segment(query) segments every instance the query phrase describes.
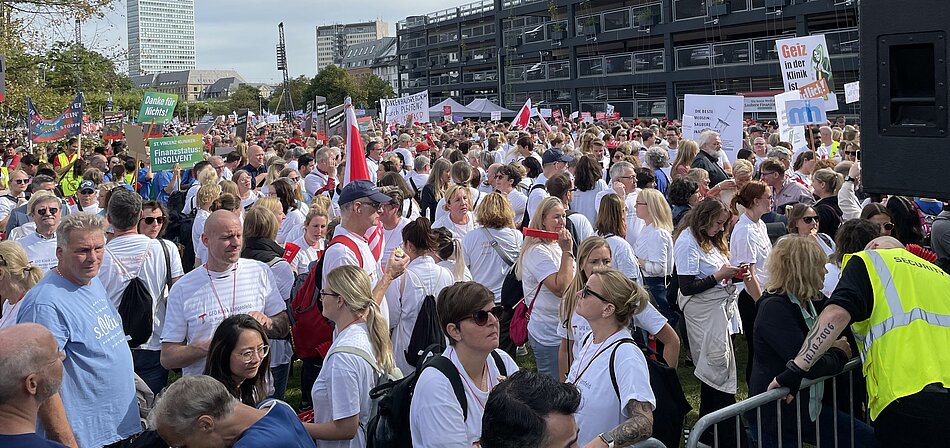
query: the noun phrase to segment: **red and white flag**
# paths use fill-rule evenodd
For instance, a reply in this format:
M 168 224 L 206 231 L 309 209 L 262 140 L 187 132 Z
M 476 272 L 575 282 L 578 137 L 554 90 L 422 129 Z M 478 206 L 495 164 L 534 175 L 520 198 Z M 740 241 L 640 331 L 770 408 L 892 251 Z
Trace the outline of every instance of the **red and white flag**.
M 531 114 L 531 100 L 532 99 L 528 98 L 524 106 L 520 110 L 513 121 L 512 125 L 523 130 L 528 128 Z
M 357 121 L 350 97 L 346 97 L 344 104 L 346 123 L 346 136 L 345 159 L 346 163 L 343 182 L 344 186 L 355 180 L 370 180 L 364 147 L 361 138 Z M 377 222 L 377 226 L 369 228 L 365 236 L 369 246 L 378 263 L 381 259 L 384 243 L 384 234 L 381 222 Z
M 546 121 L 544 117 L 539 115 L 538 117 L 540 121 L 542 126 L 545 130 L 546 133 L 550 133 L 554 132 L 554 131 Z

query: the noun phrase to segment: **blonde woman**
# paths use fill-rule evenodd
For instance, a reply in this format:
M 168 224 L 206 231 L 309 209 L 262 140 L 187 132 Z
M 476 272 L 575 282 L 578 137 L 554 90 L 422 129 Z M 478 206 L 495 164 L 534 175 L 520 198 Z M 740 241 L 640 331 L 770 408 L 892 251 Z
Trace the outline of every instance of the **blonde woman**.
M 559 308 L 561 297 L 574 277 L 573 240 L 570 233 L 566 228 L 566 214 L 561 199 L 549 196 L 541 201 L 531 219 L 528 227 L 557 234 L 557 240 L 534 237 L 525 237 L 515 268 L 517 277 L 522 280 L 525 302 L 532 310 L 528 326 L 529 340 L 535 355 L 538 372 L 559 380 L 557 361 L 560 344 L 560 338 L 557 334 Z
M 267 160 L 267 164 L 268 168 L 264 180 L 262 187 L 260 189 L 262 194 L 267 195 L 270 193 L 270 185 L 277 179 L 281 177 L 280 173 L 287 166 L 285 161 L 278 156 L 274 156 Z
M 185 203 L 182 210 L 185 215 L 189 214 L 200 207 L 197 205 L 196 196 L 200 187 L 206 185 L 214 185 L 218 183 L 219 179 L 217 173 L 209 162 L 202 161 L 197 163 L 192 173 L 196 182 L 192 183 L 186 193 Z
M 17 241 L 2 241 L 0 245 L 0 303 L 2 303 L 2 315 L 0 315 L 0 329 L 15 325 L 21 301 L 24 296 L 43 276 L 42 270 L 28 261 L 27 256 L 23 248 Z
M 723 203 L 730 204 L 732 199 L 745 184 L 752 180 L 754 173 L 754 165 L 750 161 L 743 159 L 738 159 L 733 165 L 733 174 L 734 178 L 725 180 L 707 191 L 707 196 L 717 196 Z M 740 208 L 739 212 L 744 214 L 744 208 Z
M 682 140 L 679 145 L 679 149 L 676 158 L 673 162 L 671 171 L 673 179 L 686 175 L 690 169 L 693 161 L 699 152 L 699 146 L 694 140 Z
M 813 206 L 819 217 L 819 221 L 818 232 L 833 236 L 836 235 L 838 228 L 843 221 L 841 209 L 838 204 L 838 193 L 844 182 L 843 176 L 831 169 L 819 169 L 812 176 L 812 189 L 818 200 Z
M 297 274 L 299 275 L 308 273 L 311 262 L 317 261 L 325 248 L 327 231 L 330 219 L 327 210 L 322 206 L 312 204 L 303 224 L 303 231 L 300 237 L 291 243 L 296 245 L 299 249 L 291 264 Z
M 221 194 L 221 187 L 215 183 L 202 185 L 195 196 L 195 202 L 197 210 L 192 227 L 192 240 L 194 243 L 194 248 L 196 260 L 196 267 L 207 261 L 208 251 L 207 247 L 201 243 L 201 236 L 204 231 L 205 223 L 211 213 L 210 208 L 212 204 Z M 201 173 L 209 172 L 214 173 L 212 168 Z
M 678 316 L 667 301 L 667 285 L 673 270 L 673 248 L 672 233 L 673 229 L 671 208 L 661 192 L 654 189 L 642 189 L 636 200 L 636 215 L 645 222 L 645 226 L 638 237 L 634 249 L 638 264 L 642 273 L 644 285 L 663 314 L 675 326 L 678 320 Z
M 305 424 L 308 433 L 322 447 L 326 446 L 355 448 L 367 446 L 364 429 L 369 421 L 372 405 L 369 394 L 381 374 L 400 376 L 396 367 L 387 323 L 372 295 L 372 289 L 369 276 L 359 266 L 344 265 L 333 269 L 326 275 L 326 283 L 319 292 L 323 315 L 336 325 L 332 344 L 311 392 L 314 414 L 314 423 Z
M 238 195 L 241 198 L 242 206 L 246 208 L 252 204 L 262 196 L 259 190 L 255 190 L 252 185 L 253 179 L 249 172 L 245 170 L 239 170 L 232 176 L 232 181 L 237 185 Z
M 451 171 L 452 164 L 444 159 L 440 159 L 432 164 L 430 174 L 422 190 L 420 206 L 422 209 L 422 214 L 430 219 L 430 221 L 435 221 L 437 212 L 437 206 L 443 197 L 451 179 Z
M 475 229 L 476 225 L 475 218 L 471 212 L 472 204 L 471 192 L 467 186 L 461 185 L 452 185 L 445 194 L 446 203 L 441 207 L 447 212 L 432 224 L 433 228 L 445 228 L 451 232 L 454 238 L 461 240 L 470 232 Z

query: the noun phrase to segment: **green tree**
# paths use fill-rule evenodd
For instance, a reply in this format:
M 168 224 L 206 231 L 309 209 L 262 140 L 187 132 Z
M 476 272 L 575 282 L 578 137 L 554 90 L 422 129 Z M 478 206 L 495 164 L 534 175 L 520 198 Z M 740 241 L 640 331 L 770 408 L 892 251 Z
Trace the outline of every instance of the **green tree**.
M 108 58 L 97 52 L 88 50 L 82 46 L 74 43 L 56 42 L 51 49 L 42 56 L 37 62 L 41 70 L 45 71 L 45 84 L 59 94 L 68 95 L 80 90 L 87 93 L 126 91 L 132 88 L 131 80 L 127 77 L 118 73 L 115 64 Z
M 296 78 L 290 79 L 290 94 L 293 105 L 293 109 L 300 110 L 304 110 L 306 103 L 306 92 L 311 81 L 305 75 L 301 75 Z M 268 109 L 275 113 L 279 111 L 287 111 L 291 110 L 290 106 L 283 97 L 284 86 L 282 82 L 275 90 L 268 103 Z
M 328 107 L 334 107 L 341 104 L 347 96 L 358 97 L 358 89 L 355 81 L 351 75 L 340 67 L 332 64 L 322 69 L 311 81 L 308 90 L 306 93 L 306 98 L 313 98 L 316 96 L 323 96 L 327 98 L 327 103 Z
M 366 108 L 378 108 L 380 99 L 395 97 L 395 93 L 390 83 L 373 74 L 361 74 L 356 79 L 358 94 L 358 103 Z M 357 98 L 354 96 L 354 102 L 357 102 Z
M 262 99 L 257 88 L 246 84 L 240 86 L 228 99 L 231 108 L 235 110 L 245 108 L 255 111 L 255 113 L 260 113 L 261 104 Z

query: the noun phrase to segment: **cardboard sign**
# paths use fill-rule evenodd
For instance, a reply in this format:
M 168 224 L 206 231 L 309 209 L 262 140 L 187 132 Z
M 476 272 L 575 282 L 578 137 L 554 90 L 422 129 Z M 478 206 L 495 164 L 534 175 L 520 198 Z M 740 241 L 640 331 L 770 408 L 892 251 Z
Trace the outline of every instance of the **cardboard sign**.
M 860 101 L 859 81 L 855 81 L 853 82 L 844 84 L 846 104 L 849 104 Z
M 681 125 L 681 135 L 688 136 L 692 136 L 696 134 L 695 130 L 695 121 L 693 115 L 683 115 Z
M 128 151 L 131 156 L 138 160 L 142 160 L 148 157 L 145 141 L 144 132 L 141 126 L 129 123 L 123 123 L 123 129 L 128 147 Z
M 561 118 L 562 114 L 560 109 L 553 111 L 553 117 L 556 118 Z
M 786 101 L 785 106 L 788 117 L 788 122 L 790 126 L 801 126 L 813 124 L 826 124 L 827 120 L 826 112 L 824 108 L 825 102 L 820 99 L 802 99 L 800 100 L 794 100 Z
M 615 108 L 615 106 L 611 104 L 607 103 L 609 104 L 606 104 L 606 111 L 605 111 L 607 115 L 613 115 Z
M 606 118 L 606 113 L 604 112 L 596 112 L 596 118 L 598 121 L 603 120 Z
M 743 109 L 744 113 L 766 113 L 775 112 L 775 100 L 773 96 L 759 96 L 755 97 L 747 96 L 743 96 Z
M 538 110 L 541 117 L 546 118 L 551 118 L 553 113 L 552 109 L 548 108 L 543 108 Z
M 165 123 L 171 119 L 178 100 L 178 95 L 153 92 L 145 92 L 137 120 L 140 123 L 148 123 L 152 122 L 159 123 Z
M 202 135 L 190 135 L 151 139 L 149 143 L 150 149 L 150 158 L 151 166 L 153 171 L 164 171 L 173 168 L 175 164 L 179 164 L 180 168 L 191 168 L 196 163 L 203 160 L 204 151 Z
M 398 98 L 390 99 L 381 99 L 380 101 L 385 112 L 386 122 L 391 123 L 396 122 L 400 124 L 404 124 L 418 122 L 424 123 L 430 121 L 429 112 L 429 92 L 426 90 L 416 94 Z
M 357 119 L 357 124 L 359 128 L 359 133 L 366 133 L 371 130 L 375 130 L 375 126 L 371 117 L 362 117 Z
M 247 134 L 249 114 L 251 112 L 247 109 L 239 109 L 236 114 L 235 127 L 235 135 L 245 141 L 247 140 Z
M 116 112 L 106 112 L 104 118 L 104 127 L 102 137 L 103 139 L 114 140 L 118 140 L 124 137 L 122 128 L 122 124 L 124 120 L 124 114 Z
M 492 111 L 490 116 L 490 120 L 493 121 L 500 121 L 502 118 L 501 111 Z
M 838 109 L 835 87 L 833 80 L 831 62 L 826 41 L 825 34 L 776 40 L 776 48 L 786 91 L 798 90 L 819 80 L 825 80 L 829 94 L 821 96 L 825 103 L 825 111 L 833 111 Z
M 684 115 L 689 115 L 693 117 L 694 123 L 691 134 L 683 134 L 682 138 L 699 141 L 699 137 L 703 130 L 709 129 L 719 133 L 723 149 L 731 160 L 735 160 L 736 152 L 742 148 L 742 137 L 744 100 L 742 96 L 734 95 L 699 95 L 687 94 L 684 98 Z

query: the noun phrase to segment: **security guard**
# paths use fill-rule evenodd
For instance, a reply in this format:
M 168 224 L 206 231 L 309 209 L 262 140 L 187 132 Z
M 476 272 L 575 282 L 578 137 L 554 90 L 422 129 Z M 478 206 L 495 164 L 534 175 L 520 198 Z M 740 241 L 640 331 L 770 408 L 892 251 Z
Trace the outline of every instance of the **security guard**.
M 797 356 L 788 363 L 786 371 L 776 377 L 770 388 L 787 387 L 796 392 L 812 366 L 832 345 L 849 323 L 857 341 L 867 383 L 870 413 L 875 429 L 875 436 L 881 446 L 900 446 L 927 447 L 946 446 L 950 437 L 950 313 L 950 276 L 939 268 L 907 251 L 897 240 L 891 237 L 880 237 L 868 244 L 865 251 L 845 256 L 840 282 Z

